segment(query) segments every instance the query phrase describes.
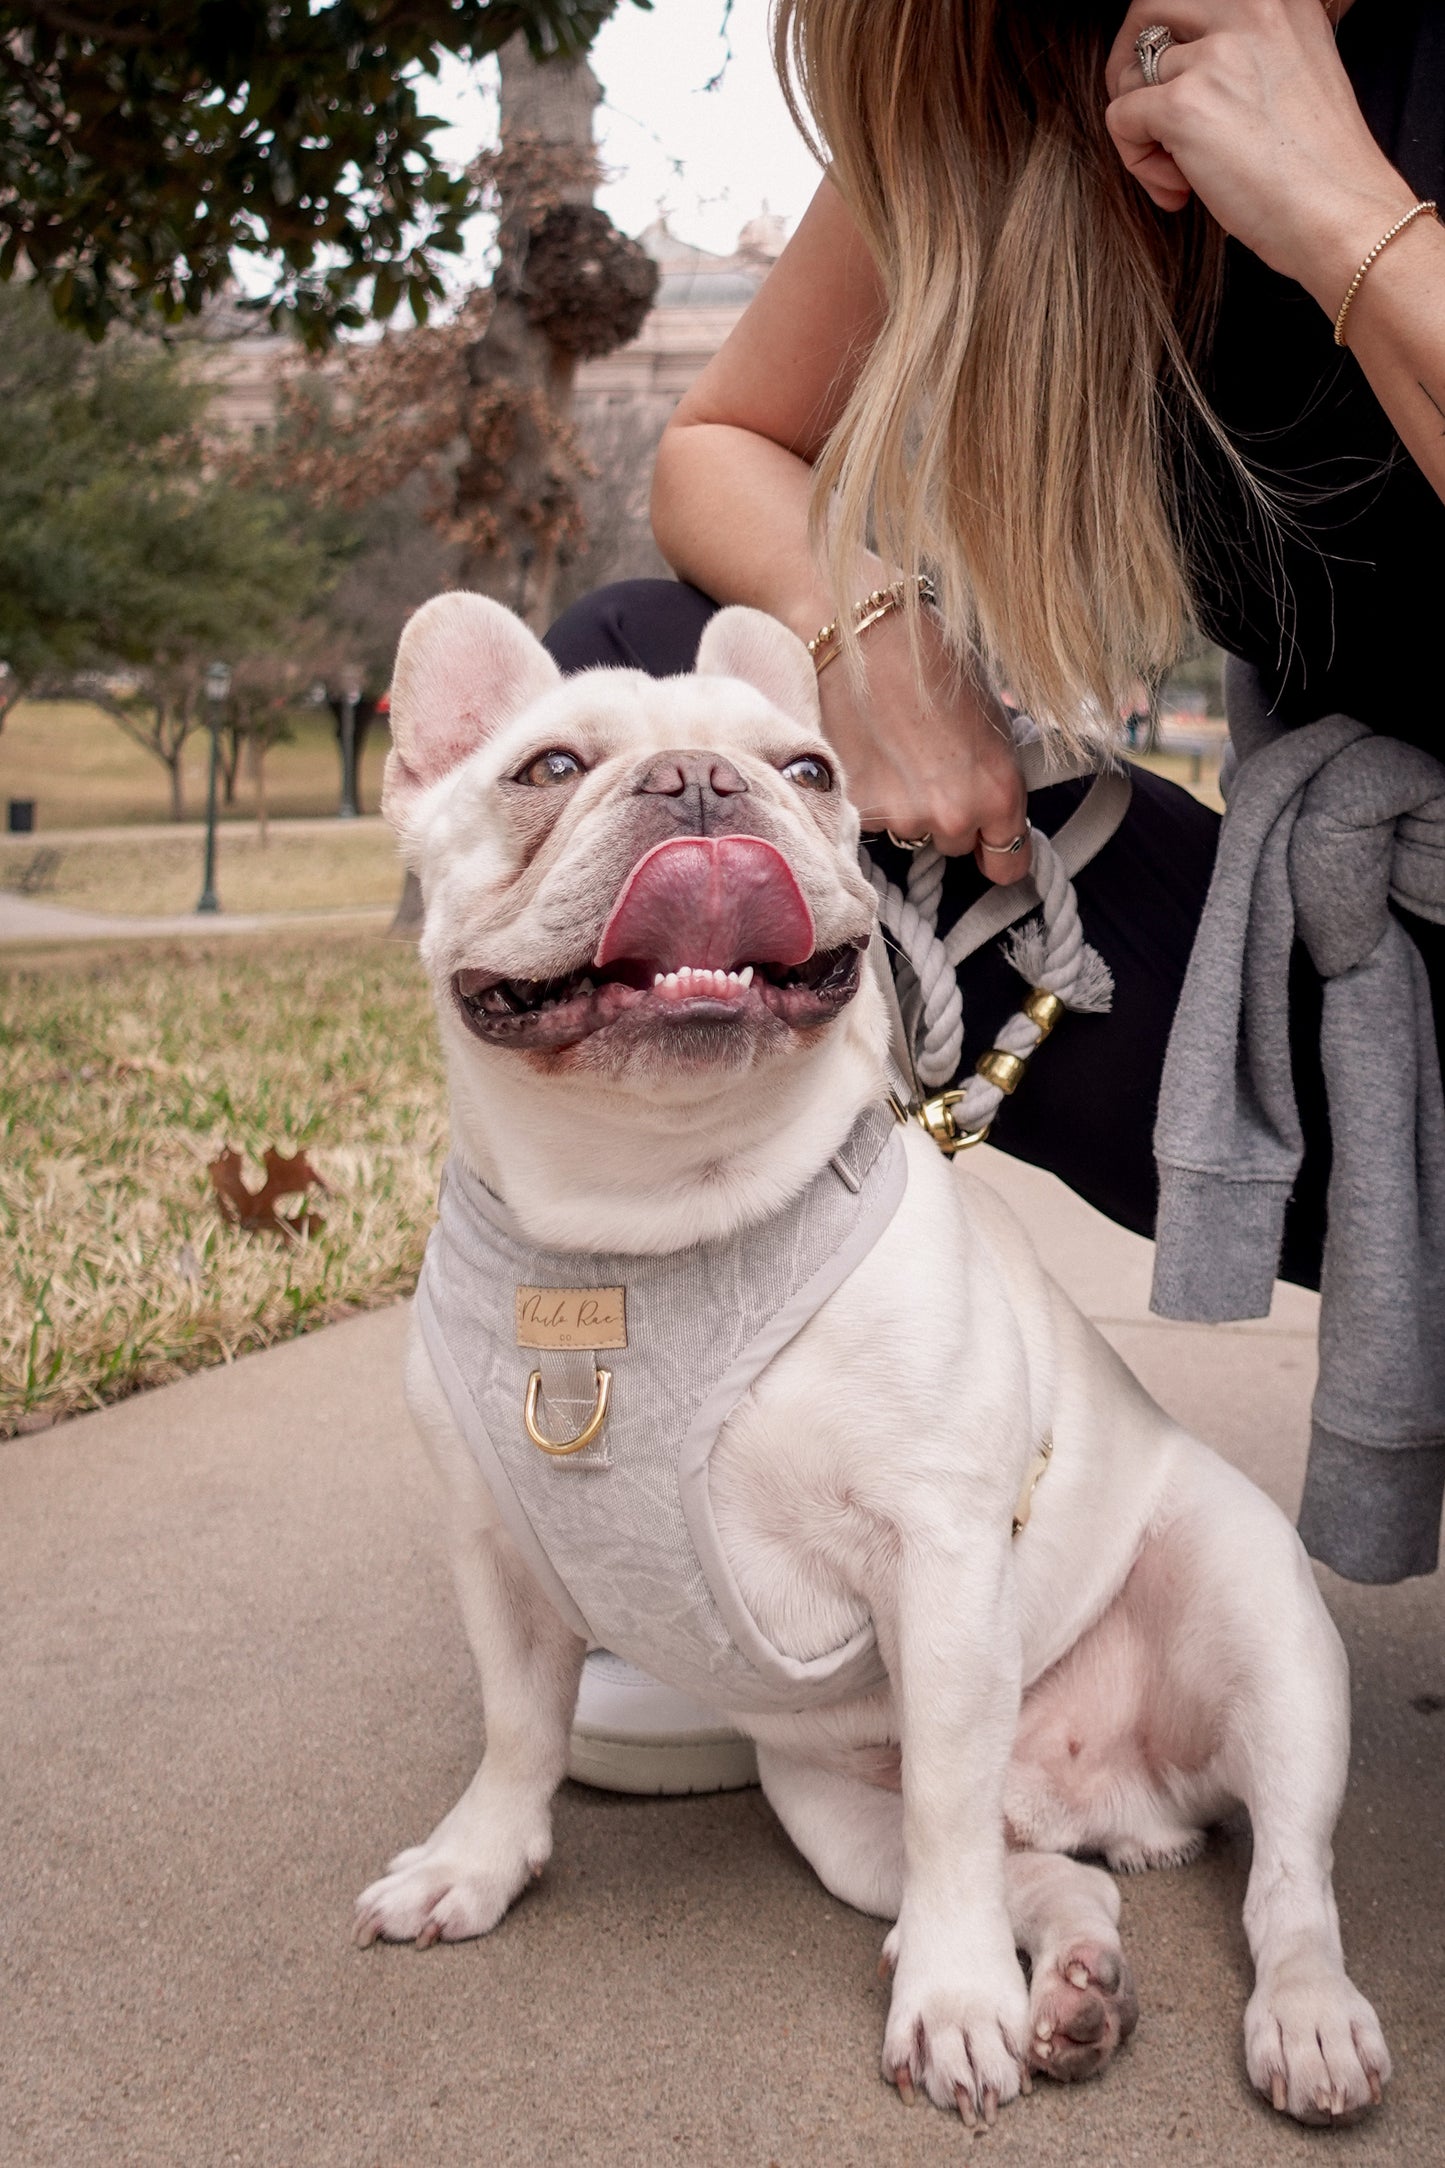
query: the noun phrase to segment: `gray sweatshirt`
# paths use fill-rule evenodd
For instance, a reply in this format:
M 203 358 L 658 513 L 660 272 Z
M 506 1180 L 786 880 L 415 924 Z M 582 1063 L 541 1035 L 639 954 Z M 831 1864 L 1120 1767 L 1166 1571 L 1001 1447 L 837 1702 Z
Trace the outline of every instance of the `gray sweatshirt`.
M 1445 922 L 1445 764 L 1341 715 L 1289 730 L 1269 716 L 1255 672 L 1231 660 L 1225 683 L 1235 766 L 1214 876 L 1170 1039 L 1155 1136 L 1161 1197 L 1152 1308 L 1167 1317 L 1215 1322 L 1267 1314 L 1288 1198 L 1303 1155 L 1288 1037 L 1288 969 L 1293 940 L 1302 938 L 1324 982 L 1321 1052 L 1333 1142 L 1313 1432 L 1299 1527 L 1310 1553 L 1350 1579 L 1384 1583 L 1435 1570 L 1445 1481 L 1445 1108 L 1429 990 L 1420 954 L 1388 906 L 1393 901 L 1428 921 Z

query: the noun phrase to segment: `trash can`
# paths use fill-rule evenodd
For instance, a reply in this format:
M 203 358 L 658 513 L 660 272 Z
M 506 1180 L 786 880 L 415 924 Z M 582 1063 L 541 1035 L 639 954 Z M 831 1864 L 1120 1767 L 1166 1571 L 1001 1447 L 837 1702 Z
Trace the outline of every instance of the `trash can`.
M 11 798 L 7 805 L 7 832 L 11 834 L 29 834 L 35 831 L 36 800 Z

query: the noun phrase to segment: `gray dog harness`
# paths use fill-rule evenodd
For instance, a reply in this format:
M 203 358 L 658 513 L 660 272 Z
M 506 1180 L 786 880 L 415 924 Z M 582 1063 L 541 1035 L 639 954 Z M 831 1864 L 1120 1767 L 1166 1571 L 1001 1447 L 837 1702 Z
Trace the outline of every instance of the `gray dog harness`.
M 526 1241 L 500 1199 L 455 1159 L 449 1160 L 415 1302 L 421 1331 L 453 1415 L 476 1457 L 504 1522 L 539 1584 L 571 1627 L 717 1707 L 752 1711 L 798 1710 L 873 1690 L 886 1677 L 866 1610 L 843 1646 L 804 1659 L 779 1651 L 752 1617 L 722 1550 L 709 1497 L 709 1459 L 724 1423 L 763 1370 L 865 1258 L 898 1208 L 906 1185 L 906 1157 L 888 1106 L 867 1109 L 838 1153 L 781 1212 L 727 1240 L 660 1257 L 545 1251 Z

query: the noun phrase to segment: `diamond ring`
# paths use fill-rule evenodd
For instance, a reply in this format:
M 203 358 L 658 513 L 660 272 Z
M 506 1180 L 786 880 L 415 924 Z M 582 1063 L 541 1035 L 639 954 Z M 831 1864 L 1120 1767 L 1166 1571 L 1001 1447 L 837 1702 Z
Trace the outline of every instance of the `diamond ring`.
M 1164 24 L 1150 24 L 1135 39 L 1135 49 L 1146 86 L 1153 87 L 1159 84 L 1159 63 L 1163 54 L 1175 41 L 1172 31 Z

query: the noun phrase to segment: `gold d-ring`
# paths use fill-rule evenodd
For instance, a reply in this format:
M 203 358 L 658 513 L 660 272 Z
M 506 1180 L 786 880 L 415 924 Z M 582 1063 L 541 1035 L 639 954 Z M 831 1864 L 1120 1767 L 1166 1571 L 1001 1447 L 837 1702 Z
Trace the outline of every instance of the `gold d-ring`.
M 550 1457 L 566 1457 L 582 1450 L 596 1439 L 604 1424 L 609 1407 L 612 1371 L 596 1368 L 597 1394 L 594 1410 L 582 1428 L 572 1439 L 558 1442 L 548 1438 L 541 1430 L 536 1419 L 542 1383 L 541 1370 L 532 1371 L 529 1377 L 524 1408 L 524 1424 L 531 1442 Z

